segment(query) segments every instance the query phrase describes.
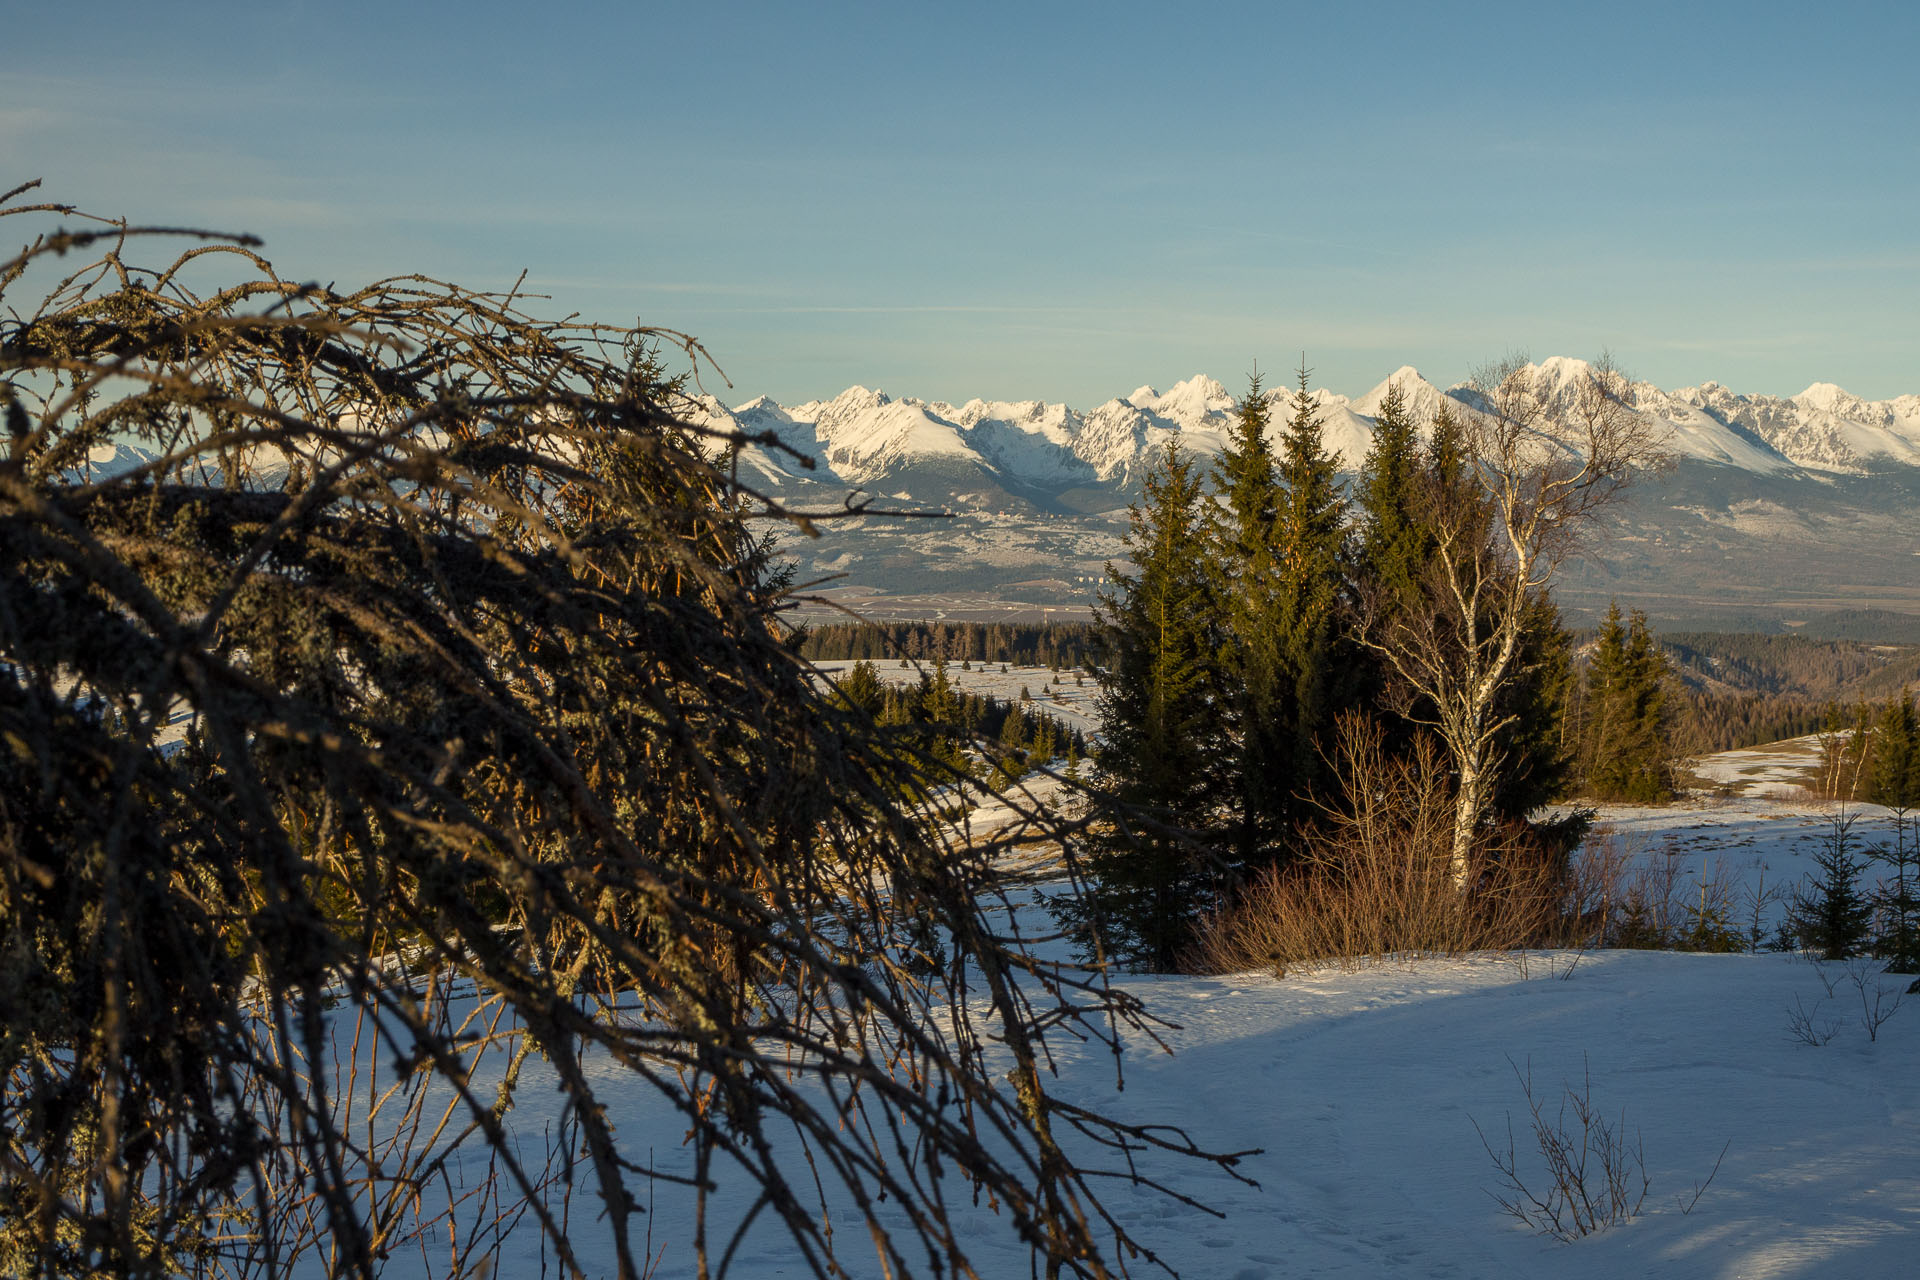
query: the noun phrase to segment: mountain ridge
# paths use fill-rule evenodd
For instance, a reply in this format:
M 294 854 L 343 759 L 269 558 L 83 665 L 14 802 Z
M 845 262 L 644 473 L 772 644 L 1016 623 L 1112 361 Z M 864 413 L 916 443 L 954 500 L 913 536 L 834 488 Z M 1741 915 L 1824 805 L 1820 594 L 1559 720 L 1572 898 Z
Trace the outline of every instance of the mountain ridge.
M 1019 495 L 1039 508 L 1078 511 L 1118 508 L 1131 500 L 1154 457 L 1173 439 L 1194 454 L 1216 456 L 1241 405 L 1218 380 L 1201 373 L 1175 383 L 1163 393 L 1149 384 L 1084 410 L 1060 402 L 972 398 L 959 406 L 855 386 L 828 400 L 783 407 L 763 395 L 731 409 L 709 394 L 692 400 L 688 415 L 711 427 L 776 432 L 783 443 L 815 462 L 810 471 L 757 449 L 748 464 L 759 478 L 782 489 L 796 482 L 962 506 L 992 490 Z M 1762 474 L 1864 475 L 1890 468 L 1920 468 L 1920 394 L 1872 402 L 1830 383 L 1816 382 L 1795 397 L 1742 394 L 1711 381 L 1671 391 L 1640 381 L 1629 386 L 1629 407 L 1655 420 L 1678 458 Z M 1308 395 L 1323 420 L 1323 438 L 1344 471 L 1357 470 L 1370 446 L 1379 405 L 1389 387 L 1398 385 L 1422 428 L 1443 403 L 1471 411 L 1473 392 L 1465 383 L 1442 389 L 1404 365 L 1356 398 L 1314 388 Z M 1527 368 L 1560 400 L 1591 366 L 1577 358 L 1551 357 Z M 1274 441 L 1295 409 L 1295 391 L 1282 388 L 1267 390 Z

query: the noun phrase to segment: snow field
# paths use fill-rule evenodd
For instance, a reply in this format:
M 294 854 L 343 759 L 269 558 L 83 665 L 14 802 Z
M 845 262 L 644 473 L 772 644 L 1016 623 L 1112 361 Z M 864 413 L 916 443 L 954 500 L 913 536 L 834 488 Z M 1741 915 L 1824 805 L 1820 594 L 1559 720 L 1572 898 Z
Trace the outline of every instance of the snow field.
M 1239 1165 L 1252 1188 L 1207 1165 L 1160 1154 L 1143 1158 L 1143 1172 L 1224 1215 L 1216 1218 L 1117 1179 L 1103 1185 L 1110 1211 L 1181 1275 L 1206 1280 L 1534 1277 L 1753 1280 L 1904 1277 L 1920 1273 L 1920 995 L 1868 1035 L 1862 1001 L 1902 994 L 1911 979 L 1781 954 L 1719 955 L 1610 951 L 1473 957 L 1272 976 L 1126 978 L 1159 1019 L 1171 1054 L 1138 1035 L 1127 1041 L 1122 1091 L 1103 1048 L 1058 1038 L 1055 1092 L 1130 1122 L 1178 1125 L 1211 1151 L 1262 1149 Z M 1771 747 L 1701 762 L 1727 783 L 1722 793 L 1665 808 L 1609 808 L 1600 817 L 1638 864 L 1672 863 L 1682 904 L 1705 878 L 1730 879 L 1741 894 L 1802 879 L 1830 812 L 1773 798 L 1794 751 Z M 1564 1244 L 1518 1225 L 1492 1198 L 1503 1186 L 1475 1126 L 1503 1148 L 1510 1120 L 1522 1180 L 1542 1177 L 1518 1073 L 1528 1073 L 1549 1117 L 1587 1074 L 1599 1109 L 1642 1146 L 1650 1189 L 1639 1218 L 1598 1235 Z M 592 1072 L 629 1155 L 686 1173 L 685 1119 L 654 1086 L 606 1061 Z M 965 1243 L 982 1277 L 1027 1276 L 1030 1259 L 1001 1216 L 950 1186 Z M 690 1195 L 662 1182 L 635 1233 L 651 1228 L 657 1280 L 693 1277 Z M 749 1231 L 727 1274 L 747 1280 L 808 1274 L 781 1231 L 765 1214 Z M 555 1131 L 562 1098 L 539 1070 L 524 1086 L 511 1123 L 531 1154 Z M 830 1187 L 827 1201 L 850 1276 L 883 1275 L 845 1193 Z M 948 671 L 967 689 L 1015 698 L 1024 683 L 1038 700 L 1046 669 Z M 590 1276 L 613 1272 L 596 1206 L 583 1186 L 572 1213 Z M 718 1239 L 752 1207 L 747 1180 L 724 1169 L 708 1229 Z M 501 1246 L 496 1275 L 538 1275 L 542 1261 L 533 1232 L 519 1230 Z M 1009 892 L 1023 934 L 1051 934 L 1039 884 Z M 1832 1037 L 1817 1046 L 1794 1034 L 1796 1008 Z M 813 1185 L 796 1144 L 781 1157 L 802 1190 Z M 1882 814 L 1863 809 L 1860 834 L 1871 841 Z M 1071 679 L 1050 709 L 1075 709 Z M 1783 908 L 1777 899 L 1762 905 L 1767 928 Z M 882 661 L 883 679 L 918 679 Z M 1133 1275 L 1158 1274 L 1143 1258 L 1130 1260 Z M 417 1273 L 397 1259 L 389 1274 Z
M 988 695 L 1005 702 L 1017 702 L 1024 687 L 1031 695 L 1033 708 L 1051 713 L 1063 726 L 1080 731 L 1091 739 L 1097 732 L 1099 721 L 1094 703 L 1099 689 L 1092 675 L 1083 675 L 1084 684 L 1075 685 L 1073 669 L 1065 667 L 1057 674 L 1043 666 L 1012 666 L 1003 674 L 999 663 L 980 663 L 963 670 L 957 661 L 947 664 L 948 679 L 955 688 L 976 695 Z M 932 674 L 931 660 L 901 668 L 899 658 L 870 660 L 881 680 L 894 685 L 918 686 L 922 671 Z M 813 664 L 818 670 L 836 679 L 855 664 L 853 660 L 819 660 Z M 1051 685 L 1044 695 L 1043 686 Z
M 1784 955 L 1726 956 L 1624 952 L 1535 954 L 1526 963 L 1483 957 L 1292 977 L 1148 978 L 1128 983 L 1166 1021 L 1171 1056 L 1137 1038 L 1126 1055 L 1124 1093 L 1104 1052 L 1062 1042 L 1057 1092 L 1137 1121 L 1179 1124 L 1211 1150 L 1265 1149 L 1239 1166 L 1258 1189 L 1195 1162 L 1149 1156 L 1143 1171 L 1225 1215 L 1205 1216 L 1146 1189 L 1112 1181 L 1104 1192 L 1117 1219 L 1184 1276 L 1204 1278 L 1541 1277 L 1898 1277 L 1912 1274 L 1912 1234 L 1920 1220 L 1920 1084 L 1911 1068 L 1920 1047 L 1920 1004 L 1894 1017 L 1871 1042 L 1856 1021 L 1819 1049 L 1793 1041 L 1786 1026 L 1791 1001 L 1821 1002 L 1824 986 L 1809 962 Z M 1515 1066 L 1550 1100 L 1590 1070 L 1594 1099 L 1642 1140 L 1651 1190 L 1638 1220 L 1569 1245 L 1534 1234 L 1506 1217 L 1488 1193 L 1500 1185 L 1473 1123 L 1499 1142 L 1512 1115 L 1523 1177 L 1538 1170 Z M 649 1085 L 610 1067 L 593 1079 L 626 1140 L 669 1171 L 681 1172 L 683 1119 Z M 690 1199 L 682 1188 L 658 1185 L 650 1218 L 661 1280 L 692 1276 Z M 1025 1276 L 1029 1259 L 1004 1222 L 984 1206 L 961 1209 L 962 1233 L 982 1276 Z M 756 1222 L 728 1274 L 753 1280 L 806 1274 L 777 1227 Z M 851 1275 L 882 1275 L 844 1196 L 828 1194 Z M 558 1095 L 530 1080 L 514 1124 L 533 1144 L 558 1119 Z M 612 1272 L 590 1197 L 573 1204 L 591 1274 Z M 519 1232 L 500 1253 L 498 1275 L 535 1274 L 541 1262 L 530 1233 Z M 737 1175 L 715 1201 L 709 1230 L 732 1226 L 752 1200 Z M 1680 1210 L 1726 1146 L 1724 1162 L 1690 1214 Z M 1843 1021 L 1851 993 L 1843 981 L 1825 1007 Z M 808 1184 L 795 1147 L 794 1174 Z

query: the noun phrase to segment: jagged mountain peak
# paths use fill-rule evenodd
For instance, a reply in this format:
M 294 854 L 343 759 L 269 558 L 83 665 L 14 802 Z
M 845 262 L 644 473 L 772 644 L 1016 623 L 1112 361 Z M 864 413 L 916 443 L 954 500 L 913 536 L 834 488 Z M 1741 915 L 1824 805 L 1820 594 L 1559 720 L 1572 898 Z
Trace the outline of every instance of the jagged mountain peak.
M 1564 356 L 1551 356 L 1527 367 L 1537 375 L 1545 378 L 1556 385 L 1564 385 L 1577 379 L 1591 375 L 1594 371 L 1593 363 L 1581 358 Z
M 1220 381 L 1197 373 L 1161 392 L 1149 385 L 1085 411 L 1041 400 L 970 399 L 959 405 L 892 396 L 863 386 L 852 386 L 831 399 L 786 409 L 764 396 L 718 414 L 754 428 L 777 427 L 782 438 L 828 465 L 818 480 L 856 485 L 911 473 L 917 466 L 965 467 L 1004 489 L 1044 503 L 1071 490 L 1075 509 L 1124 503 L 1167 440 L 1176 438 L 1197 455 L 1217 453 L 1240 405 Z M 1676 392 L 1637 382 L 1629 390 L 1633 408 L 1662 425 L 1676 454 L 1703 462 L 1769 475 L 1801 467 L 1830 472 L 1859 472 L 1896 464 L 1920 467 L 1920 395 L 1869 403 L 1831 384 L 1817 383 L 1793 399 L 1740 394 L 1712 381 Z M 1321 415 L 1328 447 L 1349 467 L 1357 466 L 1371 443 L 1374 419 L 1389 388 L 1399 388 L 1415 423 L 1424 428 L 1445 403 L 1475 407 L 1486 402 L 1465 383 L 1443 390 L 1406 364 L 1355 399 L 1316 387 L 1310 397 Z M 1551 357 L 1525 367 L 1553 404 L 1565 407 L 1578 380 L 1594 369 L 1587 360 Z M 1269 388 L 1276 438 L 1292 408 L 1292 387 Z
M 1860 398 L 1831 382 L 1814 382 L 1798 395 L 1790 398 L 1793 403 L 1825 412 L 1839 412 L 1845 409 L 1865 405 Z
M 1409 411 L 1417 423 L 1423 423 L 1432 416 L 1443 393 L 1423 376 L 1418 369 L 1410 365 L 1403 365 L 1361 396 L 1352 401 L 1350 407 L 1354 413 L 1371 418 L 1377 416 L 1381 404 L 1390 389 L 1398 388 Z
M 1196 425 L 1210 416 L 1233 413 L 1238 403 L 1220 382 L 1205 374 L 1196 374 L 1190 378 L 1177 382 L 1164 394 L 1159 394 L 1150 386 L 1143 386 L 1127 397 L 1127 402 L 1141 409 L 1186 425 Z
M 893 402 L 891 397 L 882 390 L 872 389 L 856 384 L 843 391 L 826 403 L 826 407 L 838 410 L 849 410 L 867 407 L 883 407 Z

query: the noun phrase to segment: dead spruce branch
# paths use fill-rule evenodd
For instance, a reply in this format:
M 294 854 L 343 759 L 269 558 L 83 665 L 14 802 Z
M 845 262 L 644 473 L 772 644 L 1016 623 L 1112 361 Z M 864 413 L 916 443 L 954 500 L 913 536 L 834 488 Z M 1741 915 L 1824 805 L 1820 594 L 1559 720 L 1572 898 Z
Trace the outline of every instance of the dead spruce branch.
M 989 1203 L 1047 1276 L 1113 1274 L 1136 1245 L 1090 1189 L 1150 1149 L 1233 1165 L 1174 1131 L 1116 1122 L 1051 1095 L 1048 1033 L 1111 1046 L 1152 1019 L 1099 975 L 1038 960 L 987 922 L 993 848 L 957 841 L 931 816 L 938 769 L 823 695 L 781 621 L 785 580 L 748 516 L 807 532 L 817 520 L 740 486 L 725 460 L 744 440 L 687 426 L 660 344 L 702 355 L 682 334 L 532 319 L 521 299 L 407 276 L 348 291 L 286 281 L 242 239 L 212 237 L 157 269 L 134 264 L 145 238 L 121 223 L 47 228 L 0 268 L 0 411 L 8 431 L 0 473 L 0 1272 L 279 1276 L 299 1269 L 368 1277 L 403 1249 L 443 1276 L 482 1271 L 508 1231 L 537 1232 L 557 1275 L 606 1270 L 638 1277 L 652 1264 L 639 1220 L 655 1188 L 692 1196 L 690 1253 L 719 1268 L 755 1220 L 785 1229 L 801 1271 L 837 1275 L 871 1249 L 890 1273 L 977 1274 L 957 1205 Z M 611 1105 L 636 1088 L 672 1108 L 665 1133 L 619 1119 Z M 533 1081 L 561 1107 L 544 1140 L 513 1127 Z M 12 193 L 0 217 L 77 217 Z M 848 1205 L 867 1231 L 835 1237 L 828 1210 Z M 924 963 L 928 934 L 944 939 L 945 963 Z M 717 1193 L 744 1178 L 746 1211 Z

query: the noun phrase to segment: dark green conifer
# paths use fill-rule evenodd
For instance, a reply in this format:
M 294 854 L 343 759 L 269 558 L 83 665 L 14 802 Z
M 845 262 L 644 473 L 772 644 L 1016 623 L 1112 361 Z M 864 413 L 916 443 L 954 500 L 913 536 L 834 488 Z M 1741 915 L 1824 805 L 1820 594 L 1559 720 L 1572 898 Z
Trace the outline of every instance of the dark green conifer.
M 1362 614 L 1376 619 L 1375 626 L 1392 626 L 1394 618 L 1420 607 L 1420 594 L 1436 544 L 1426 504 L 1430 469 L 1400 387 L 1390 384 L 1376 415 L 1374 438 L 1353 487 L 1355 517 L 1350 566 L 1351 591 Z M 1355 669 L 1361 678 L 1360 701 L 1378 716 L 1388 750 L 1396 754 L 1408 748 L 1415 726 L 1392 709 L 1396 678 L 1379 654 L 1361 653 Z
M 1433 534 L 1421 514 L 1424 465 L 1415 426 L 1400 387 L 1390 384 L 1376 415 L 1374 438 L 1354 489 L 1358 518 L 1357 573 L 1387 595 L 1383 605 L 1411 603 L 1433 548 Z
M 1872 898 L 1878 914 L 1878 931 L 1874 946 L 1875 953 L 1887 960 L 1887 971 L 1899 973 L 1920 973 L 1920 823 L 1910 811 L 1902 807 L 1894 812 L 1889 839 L 1866 848 L 1868 856 L 1888 869 Z
M 1582 708 L 1582 754 L 1586 788 L 1597 799 L 1655 803 L 1672 795 L 1672 749 L 1666 715 L 1667 660 L 1664 652 L 1653 639 L 1643 612 L 1634 610 L 1624 623 L 1616 601 L 1604 620 L 1587 672 Z
M 1357 485 L 1358 529 L 1352 564 L 1354 596 L 1375 629 L 1391 630 L 1401 615 L 1415 632 L 1430 629 L 1417 615 L 1446 610 L 1447 602 L 1430 594 L 1446 576 L 1439 564 L 1441 519 L 1450 525 L 1458 555 L 1476 556 L 1492 535 L 1492 521 L 1465 445 L 1463 426 L 1444 397 L 1435 412 L 1425 448 L 1420 448 L 1396 387 L 1381 404 L 1375 442 Z M 1491 755 L 1501 762 L 1487 800 L 1491 816 L 1520 822 L 1564 792 L 1571 760 L 1563 725 L 1572 683 L 1572 641 L 1550 596 L 1543 591 L 1529 595 L 1513 671 L 1493 710 L 1500 724 Z M 1390 747 L 1401 749 L 1418 727 L 1434 725 L 1436 709 L 1414 694 L 1376 657 L 1349 667 L 1365 671 L 1371 685 L 1365 697 L 1381 717 Z M 1584 831 L 1585 813 L 1575 813 L 1562 829 L 1534 828 L 1558 848 Z
M 962 720 L 961 701 L 951 683 L 944 654 L 937 652 L 932 676 L 923 678 L 925 682 L 921 708 L 926 722 L 928 735 L 926 749 L 929 756 L 950 771 L 964 773 L 968 768 L 960 738 L 968 735 Z
M 1280 491 L 1272 450 L 1266 437 L 1270 422 L 1269 404 L 1258 369 L 1249 376 L 1249 388 L 1214 467 L 1214 482 L 1225 502 L 1221 515 L 1221 541 L 1237 563 L 1249 565 L 1271 562 L 1274 524 L 1278 514 Z
M 1860 891 L 1859 876 L 1864 863 L 1856 856 L 1859 846 L 1851 814 L 1833 818 L 1815 856 L 1818 871 L 1795 896 L 1790 914 L 1792 926 L 1802 947 L 1817 952 L 1823 959 L 1844 959 L 1857 955 L 1868 939 L 1873 905 Z
M 1120 803 L 1112 829 L 1097 842 L 1089 861 L 1091 884 L 1083 901 L 1063 906 L 1062 915 L 1120 964 L 1164 971 L 1174 968 L 1198 917 L 1211 905 L 1219 884 L 1211 845 L 1216 836 L 1222 739 L 1217 709 L 1218 682 L 1213 663 L 1220 641 L 1214 581 L 1206 566 L 1202 486 L 1191 457 L 1172 442 L 1145 481 L 1142 501 L 1130 511 L 1127 541 L 1133 573 L 1112 566 L 1096 615 L 1106 630 L 1109 654 L 1098 697 L 1106 734 L 1097 756 L 1099 780 Z
M 843 704 L 863 711 L 877 718 L 881 713 L 885 698 L 885 689 L 872 662 L 863 659 L 855 661 L 851 668 L 836 682 L 836 691 Z
M 1920 973 L 1920 822 L 1916 822 L 1912 811 L 1920 806 L 1920 726 L 1910 689 L 1903 687 L 1899 694 L 1890 698 L 1875 722 L 1870 760 L 1871 780 L 1867 799 L 1893 810 L 1890 838 L 1867 849 L 1869 856 L 1889 869 L 1873 898 L 1880 918 L 1875 952 L 1887 959 L 1889 972 Z
M 1026 746 L 1029 740 L 1027 718 L 1021 706 L 1015 705 L 1009 708 L 1003 723 L 1000 738 L 1002 745 L 1010 749 L 1018 749 Z
M 1868 802 L 1902 810 L 1920 807 L 1920 720 L 1917 716 L 1910 688 L 1903 688 L 1899 694 L 1890 698 L 1874 722 L 1870 758 L 1870 781 L 1866 791 Z
M 1351 687 L 1352 662 L 1341 660 L 1344 521 L 1347 507 L 1337 481 L 1337 462 L 1324 445 L 1322 419 L 1309 393 L 1309 369 L 1303 364 L 1298 370 L 1293 414 L 1283 431 L 1278 467 L 1282 491 L 1276 514 L 1274 541 L 1279 692 L 1275 712 L 1289 735 L 1292 782 L 1284 812 L 1297 819 L 1302 797 L 1320 782 L 1323 768 L 1318 742 L 1331 727 Z
M 1213 512 L 1213 565 L 1223 606 L 1224 631 L 1221 665 L 1229 690 L 1224 705 L 1225 729 L 1230 745 L 1235 807 L 1233 841 L 1235 861 L 1245 870 L 1270 855 L 1284 830 L 1295 771 L 1293 733 L 1283 709 L 1280 642 L 1285 627 L 1275 555 L 1276 525 L 1283 496 L 1268 435 L 1270 417 L 1268 400 L 1257 369 L 1214 469 L 1213 483 L 1223 501 Z
M 1510 718 L 1496 736 L 1496 750 L 1502 763 L 1490 795 L 1490 812 L 1500 820 L 1528 821 L 1550 846 L 1570 849 L 1584 836 L 1592 811 L 1578 810 L 1553 823 L 1533 820 L 1539 808 L 1563 797 L 1569 786 L 1574 756 L 1567 748 L 1565 723 L 1575 682 L 1572 639 L 1551 596 L 1543 591 L 1530 599 L 1522 631 L 1516 674 L 1497 704 L 1498 714 Z

